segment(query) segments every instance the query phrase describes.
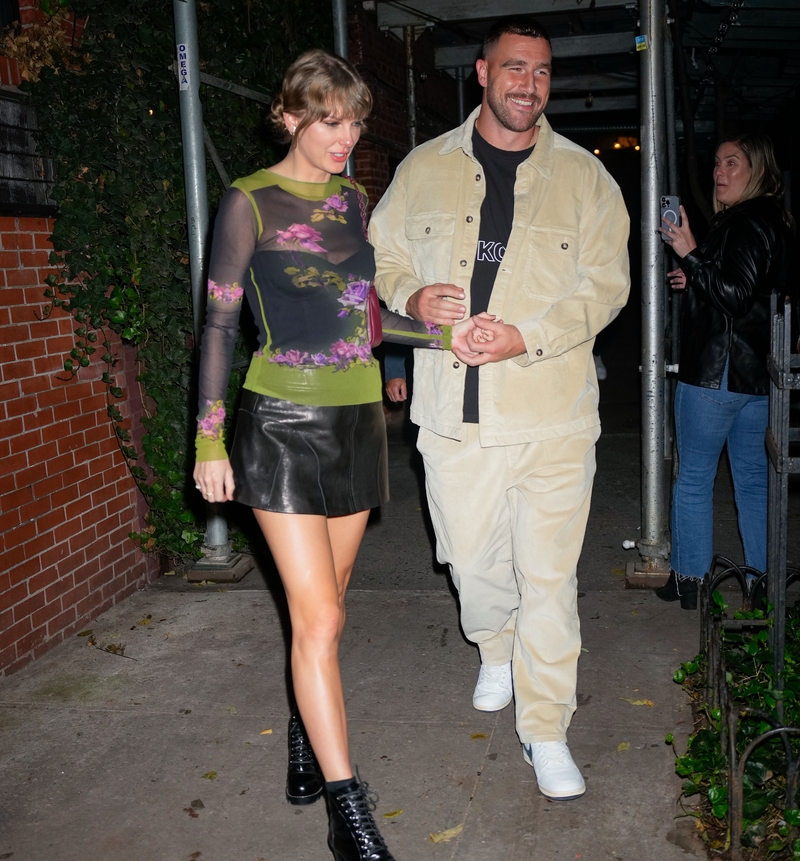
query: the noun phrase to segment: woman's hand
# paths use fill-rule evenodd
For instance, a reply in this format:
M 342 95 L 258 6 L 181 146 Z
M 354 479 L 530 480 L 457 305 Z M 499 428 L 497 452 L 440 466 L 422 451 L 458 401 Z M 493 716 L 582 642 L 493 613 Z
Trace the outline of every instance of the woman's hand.
M 493 333 L 481 327 L 481 325 L 495 321 L 495 317 L 485 312 L 481 313 L 453 325 L 452 330 L 452 341 L 451 346 L 452 350 L 460 360 L 471 366 L 483 363 L 481 345 L 494 339 Z
M 662 222 L 664 226 L 658 229 L 661 234 L 664 241 L 670 245 L 677 256 L 682 259 L 697 247 L 696 241 L 691 231 L 687 215 L 683 206 L 680 205 L 681 227 L 662 217 Z
M 213 503 L 233 500 L 234 483 L 233 472 L 228 458 L 221 460 L 206 461 L 196 463 L 193 475 L 196 487 L 206 501 Z
M 463 330 L 464 338 L 463 345 L 456 337 L 456 328 L 454 326 L 453 351 L 460 360 L 471 366 L 503 361 L 526 352 L 525 342 L 516 326 L 504 324 L 502 320 L 496 320 L 490 315 L 483 313 L 464 322 L 471 325 Z
M 670 283 L 670 288 L 677 290 L 682 290 L 686 289 L 686 273 L 681 269 L 679 268 L 667 273 L 667 277 Z
M 483 312 L 471 318 L 476 326 L 469 331 L 468 338 L 474 346 L 492 342 L 495 336 L 494 332 L 482 327 L 482 323 L 489 322 L 495 322 L 502 325 L 503 320 L 495 320 L 495 316 Z

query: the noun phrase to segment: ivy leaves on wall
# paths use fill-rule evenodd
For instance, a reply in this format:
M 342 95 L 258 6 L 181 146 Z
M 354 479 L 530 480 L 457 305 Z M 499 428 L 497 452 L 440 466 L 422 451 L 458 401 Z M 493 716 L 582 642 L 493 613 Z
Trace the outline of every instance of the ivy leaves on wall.
M 107 365 L 108 409 L 121 449 L 149 503 L 148 526 L 138 538 L 144 548 L 165 554 L 173 560 L 198 555 L 203 511 L 191 490 L 195 405 L 195 362 L 178 95 L 173 70 L 175 36 L 170 0 L 131 0 L 120 4 L 99 0 L 74 0 L 68 10 L 86 22 L 81 41 L 62 55 L 52 52 L 38 74 L 40 81 L 25 85 L 39 118 L 38 147 L 55 161 L 59 179 L 51 197 L 60 205 L 52 239 L 55 251 L 51 259 L 60 274 L 49 277 L 46 294 L 53 304 L 69 311 L 75 319 L 75 346 L 65 360 L 65 370 L 72 376 L 88 365 L 96 351 Z M 275 91 L 287 66 L 299 53 L 313 47 L 330 48 L 331 26 L 329 0 L 206 0 L 199 0 L 197 7 L 201 70 L 268 94 Z M 267 133 L 265 107 L 225 92 L 202 86 L 203 117 L 230 177 L 245 175 L 276 161 L 279 156 Z M 109 337 L 110 330 L 137 347 L 141 370 L 139 379 L 151 410 L 144 422 L 143 457 L 135 450 L 115 402 L 124 395 L 113 372 L 118 362 Z M 209 204 L 212 213 L 224 189 L 208 162 Z M 234 397 L 242 376 L 233 374 L 230 396 Z

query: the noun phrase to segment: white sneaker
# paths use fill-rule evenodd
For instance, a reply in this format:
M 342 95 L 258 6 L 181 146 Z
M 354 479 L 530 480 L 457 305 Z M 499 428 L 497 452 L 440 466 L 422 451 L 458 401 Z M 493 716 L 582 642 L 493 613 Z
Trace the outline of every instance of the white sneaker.
M 607 379 L 607 370 L 602 359 L 600 355 L 593 354 L 594 362 L 596 370 L 596 374 L 598 381 L 602 381 Z
M 479 674 L 473 697 L 473 705 L 475 709 L 488 712 L 498 711 L 504 708 L 511 702 L 513 695 L 511 668 L 511 662 L 497 666 L 481 665 Z
M 566 742 L 541 742 L 523 745 L 524 759 L 534 768 L 540 792 L 546 797 L 552 800 L 570 800 L 578 798 L 585 793 L 585 784 L 581 774 L 572 757 Z

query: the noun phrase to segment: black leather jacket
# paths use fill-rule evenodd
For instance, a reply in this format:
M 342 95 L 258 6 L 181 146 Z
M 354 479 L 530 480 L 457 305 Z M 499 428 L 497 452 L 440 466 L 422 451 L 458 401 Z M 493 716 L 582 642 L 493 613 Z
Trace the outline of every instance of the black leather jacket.
M 729 358 L 728 390 L 738 393 L 764 395 L 770 392 L 766 361 L 770 346 L 770 294 L 775 291 L 781 296 L 794 290 L 791 261 L 793 254 L 791 230 L 784 223 L 782 207 L 775 198 L 763 196 L 744 201 L 716 215 L 706 240 L 682 260 L 681 266 L 688 279 L 682 319 L 679 381 L 696 386 L 719 389 L 726 362 Z

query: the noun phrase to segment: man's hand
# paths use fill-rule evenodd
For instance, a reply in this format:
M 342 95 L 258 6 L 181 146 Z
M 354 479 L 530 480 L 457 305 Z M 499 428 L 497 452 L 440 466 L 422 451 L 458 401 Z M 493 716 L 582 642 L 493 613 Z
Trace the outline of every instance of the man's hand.
M 516 326 L 506 324 L 501 321 L 492 321 L 482 316 L 472 318 L 483 333 L 476 338 L 472 332 L 467 332 L 465 340 L 466 352 L 459 349 L 454 345 L 454 351 L 460 360 L 473 367 L 491 362 L 499 362 L 524 354 L 527 349 L 523 338 Z M 487 340 L 490 334 L 492 339 Z
M 463 318 L 466 310 L 465 306 L 451 300 L 463 300 L 466 296 L 462 289 L 452 284 L 436 283 L 419 289 L 407 300 L 406 309 L 407 314 L 418 321 L 432 323 L 438 325 L 452 325 Z
M 385 386 L 385 391 L 390 401 L 395 402 L 401 402 L 407 400 L 407 382 L 405 378 L 401 377 L 396 377 L 386 381 Z

